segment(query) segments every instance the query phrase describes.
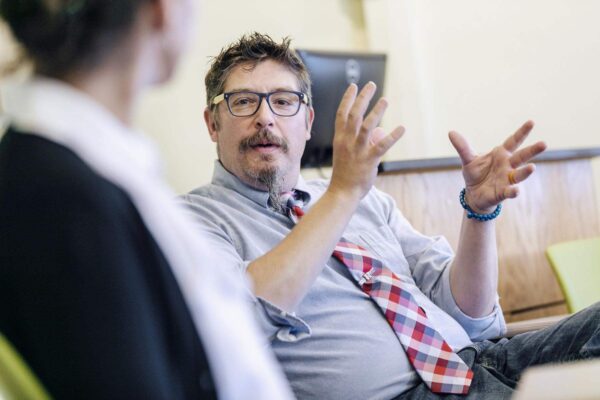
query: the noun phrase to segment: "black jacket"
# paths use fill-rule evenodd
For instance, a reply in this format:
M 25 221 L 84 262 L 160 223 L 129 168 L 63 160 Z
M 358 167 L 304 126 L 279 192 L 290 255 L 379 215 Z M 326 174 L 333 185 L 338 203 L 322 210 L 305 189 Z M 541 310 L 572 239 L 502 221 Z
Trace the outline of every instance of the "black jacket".
M 215 397 L 213 382 L 202 344 L 170 267 L 128 196 L 122 190 L 98 175 L 69 149 L 37 136 L 25 134 L 9 129 L 0 143 L 0 330 L 15 346 L 54 398 L 61 399 L 207 399 Z

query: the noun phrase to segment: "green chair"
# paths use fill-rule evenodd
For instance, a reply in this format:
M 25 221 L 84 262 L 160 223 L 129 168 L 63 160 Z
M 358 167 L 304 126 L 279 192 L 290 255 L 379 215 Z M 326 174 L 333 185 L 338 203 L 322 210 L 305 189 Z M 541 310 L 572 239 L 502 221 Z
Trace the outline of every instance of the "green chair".
M 565 297 L 566 303 L 570 313 L 576 312 L 600 300 L 600 236 L 598 238 L 579 240 L 555 244 L 548 247 L 545 254 L 554 270 Z
M 14 348 L 2 334 L 0 334 L 0 399 L 5 400 L 49 400 L 50 397 L 41 384 Z

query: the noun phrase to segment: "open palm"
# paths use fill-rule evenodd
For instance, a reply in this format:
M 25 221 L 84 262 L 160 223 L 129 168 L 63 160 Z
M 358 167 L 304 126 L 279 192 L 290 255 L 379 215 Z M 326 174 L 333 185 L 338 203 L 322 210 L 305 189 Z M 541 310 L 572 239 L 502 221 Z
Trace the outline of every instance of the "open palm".
M 531 131 L 534 125 L 532 121 L 527 121 L 513 134 L 508 137 L 502 145 L 496 147 L 484 155 L 477 155 L 463 136 L 456 132 L 450 132 L 449 137 L 451 142 L 458 153 L 463 165 L 462 172 L 465 180 L 466 194 L 466 201 L 473 210 L 480 213 L 487 213 L 493 210 L 499 203 L 508 198 L 515 198 L 518 194 L 517 184 L 527 179 L 534 172 L 535 166 L 529 161 L 546 149 L 546 144 L 541 141 L 529 146 L 519 149 Z

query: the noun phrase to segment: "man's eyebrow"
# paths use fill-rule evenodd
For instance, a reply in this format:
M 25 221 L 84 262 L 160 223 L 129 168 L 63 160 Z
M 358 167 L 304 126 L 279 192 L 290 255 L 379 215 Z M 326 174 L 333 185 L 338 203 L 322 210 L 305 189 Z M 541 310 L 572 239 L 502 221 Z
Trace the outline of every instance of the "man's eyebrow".
M 266 93 L 264 92 L 259 92 L 250 88 L 242 87 L 244 88 L 236 88 L 229 90 L 225 91 L 228 93 L 243 92 L 245 92 Z M 269 91 L 270 94 L 270 92 L 283 91 L 299 91 L 299 89 L 293 87 L 285 86 L 281 86 L 283 87 L 278 87 Z
M 279 87 L 273 90 L 274 91 L 298 91 L 300 90 L 292 87 Z
M 242 92 L 253 92 L 253 90 L 249 88 L 236 88 L 232 89 L 225 91 L 229 93 Z

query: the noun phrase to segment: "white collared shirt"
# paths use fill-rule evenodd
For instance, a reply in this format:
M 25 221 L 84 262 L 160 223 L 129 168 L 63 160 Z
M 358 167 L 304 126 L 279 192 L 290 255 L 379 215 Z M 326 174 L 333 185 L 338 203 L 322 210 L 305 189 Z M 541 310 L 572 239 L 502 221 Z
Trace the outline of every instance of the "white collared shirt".
M 288 399 L 293 397 L 281 371 L 261 336 L 247 304 L 247 290 L 240 278 L 227 269 L 214 268 L 220 261 L 212 258 L 210 250 L 174 200 L 175 195 L 165 183 L 160 172 L 160 162 L 154 144 L 141 134 L 126 127 L 109 112 L 87 95 L 62 82 L 43 78 L 35 78 L 24 84 L 7 85 L 2 91 L 4 108 L 11 124 L 25 132 L 31 132 L 68 148 L 76 154 L 98 174 L 123 190 L 130 198 L 142 217 L 143 221 L 167 259 L 187 303 L 205 348 L 219 397 L 223 399 L 247 399 L 249 395 L 258 399 Z

